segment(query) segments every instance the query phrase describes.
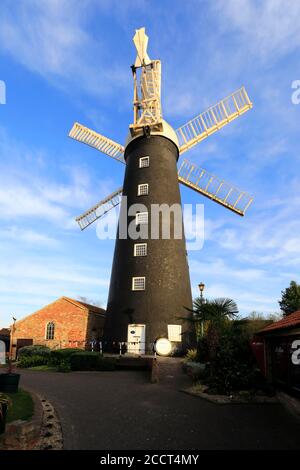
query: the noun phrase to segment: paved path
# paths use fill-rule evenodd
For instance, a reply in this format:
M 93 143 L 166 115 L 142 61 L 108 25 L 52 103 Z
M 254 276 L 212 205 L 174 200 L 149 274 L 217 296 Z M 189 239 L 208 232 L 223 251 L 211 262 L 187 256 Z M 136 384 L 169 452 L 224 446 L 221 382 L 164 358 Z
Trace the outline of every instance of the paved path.
M 49 399 L 56 408 L 61 420 L 64 434 L 64 448 L 69 449 L 94 449 L 98 450 L 133 449 L 161 449 L 165 450 L 188 449 L 198 450 L 205 449 L 300 449 L 300 423 L 279 404 L 257 405 L 230 405 L 222 406 L 213 404 L 199 398 L 187 395 L 170 386 L 151 384 L 147 373 L 131 371 L 54 373 L 23 370 L 21 374 L 21 384 L 39 392 Z

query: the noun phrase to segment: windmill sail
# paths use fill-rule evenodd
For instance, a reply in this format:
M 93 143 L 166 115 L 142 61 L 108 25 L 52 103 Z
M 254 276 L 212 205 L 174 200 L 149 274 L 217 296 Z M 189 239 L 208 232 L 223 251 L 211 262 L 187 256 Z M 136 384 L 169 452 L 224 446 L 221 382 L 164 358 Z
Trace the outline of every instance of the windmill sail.
M 73 139 L 84 143 L 94 148 L 123 163 L 125 163 L 123 153 L 124 155 L 124 147 L 112 140 L 76 122 L 69 133 L 69 137 L 73 138 Z
M 151 63 L 151 61 L 147 53 L 148 39 L 149 39 L 145 32 L 145 28 L 144 27 L 137 30 L 136 30 L 135 34 L 133 38 L 133 41 L 137 50 L 137 55 L 135 63 L 135 67 L 140 67 L 144 65 L 147 65 Z
M 241 191 L 234 186 L 215 176 L 203 169 L 191 163 L 185 159 L 180 166 L 178 172 L 178 179 L 180 183 L 190 188 L 229 209 L 239 215 L 243 216 L 254 199 L 247 193 Z M 118 205 L 121 201 L 122 191 L 122 187 L 98 203 L 76 219 L 82 231 L 97 220 L 103 217 L 109 211 Z
M 118 190 L 111 194 L 106 198 L 102 200 L 94 206 L 75 219 L 78 223 L 82 231 L 94 222 L 103 216 L 111 209 L 117 206 L 121 202 L 122 196 L 122 192 L 123 188 L 121 186 Z
M 203 195 L 229 209 L 239 215 L 244 216 L 246 211 L 252 202 L 253 201 L 253 197 L 246 193 L 241 191 L 234 186 L 217 177 L 203 169 L 197 166 L 192 164 L 187 160 L 183 160 L 178 171 L 178 176 L 179 182 Z
M 226 125 L 239 116 L 252 108 L 252 103 L 250 100 L 244 87 L 243 87 L 233 93 L 177 129 L 176 132 L 179 142 L 179 152 L 181 154 L 188 150 L 192 147 L 197 144 L 210 135 Z

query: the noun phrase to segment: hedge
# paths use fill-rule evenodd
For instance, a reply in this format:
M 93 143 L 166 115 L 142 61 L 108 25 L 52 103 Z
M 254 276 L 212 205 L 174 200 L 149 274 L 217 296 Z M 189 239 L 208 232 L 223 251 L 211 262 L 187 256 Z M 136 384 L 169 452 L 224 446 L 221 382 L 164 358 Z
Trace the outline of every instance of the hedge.
M 116 365 L 114 360 L 105 358 L 98 352 L 82 352 L 80 353 L 75 353 L 70 357 L 70 361 L 71 369 L 75 371 L 87 371 L 91 370 L 102 371 L 110 371 L 115 370 Z
M 66 363 L 70 361 L 70 358 L 73 354 L 78 353 L 84 352 L 84 350 L 77 348 L 65 348 L 61 349 L 53 350 L 51 352 L 50 359 L 50 363 L 53 365 L 58 365 L 62 362 Z
M 19 349 L 18 352 L 18 357 L 22 357 L 37 356 L 35 355 L 49 357 L 51 352 L 50 348 L 46 346 L 42 345 L 31 345 L 29 346 L 25 346 Z
M 49 361 L 49 357 L 48 356 L 36 354 L 37 355 L 32 355 L 26 356 L 28 355 L 23 355 L 19 358 L 18 362 L 18 366 L 22 368 L 26 368 L 38 366 L 43 365 L 47 365 Z

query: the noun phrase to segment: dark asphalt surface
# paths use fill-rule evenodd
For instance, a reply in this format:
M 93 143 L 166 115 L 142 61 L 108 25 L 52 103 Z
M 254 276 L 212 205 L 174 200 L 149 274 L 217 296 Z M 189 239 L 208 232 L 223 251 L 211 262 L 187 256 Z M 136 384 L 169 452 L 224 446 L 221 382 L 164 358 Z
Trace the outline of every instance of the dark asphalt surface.
M 300 423 L 279 404 L 251 405 L 217 405 L 181 392 L 168 386 L 151 384 L 147 373 L 134 371 L 54 373 L 22 370 L 21 375 L 21 385 L 47 397 L 56 408 L 62 423 L 65 449 L 128 450 L 136 449 L 149 450 L 153 449 L 172 450 L 231 449 L 300 449 Z

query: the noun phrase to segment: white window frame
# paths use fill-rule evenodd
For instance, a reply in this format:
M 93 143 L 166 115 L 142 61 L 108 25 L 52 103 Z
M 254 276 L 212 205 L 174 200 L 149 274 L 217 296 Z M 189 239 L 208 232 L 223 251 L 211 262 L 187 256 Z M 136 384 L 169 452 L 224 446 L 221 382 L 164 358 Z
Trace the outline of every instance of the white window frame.
M 150 166 L 150 157 L 148 156 L 143 156 L 145 157 L 140 157 L 139 160 L 139 168 L 145 168 Z
M 182 325 L 178 325 L 172 324 L 174 325 L 168 325 L 168 337 L 169 341 L 174 342 L 181 342 L 182 340 Z
M 138 212 L 136 215 L 136 225 L 144 225 L 148 224 L 148 212 L 146 211 L 144 212 Z M 147 215 L 147 216 L 144 221 L 143 219 L 143 215 L 144 217 L 146 213 Z M 142 219 L 142 221 L 141 221 L 138 219 Z
M 135 277 L 132 277 L 132 290 L 135 291 L 144 291 L 146 286 L 146 278 L 143 276 L 139 276 Z M 141 287 L 136 287 L 135 285 L 135 281 L 138 280 L 143 280 L 143 286 Z
M 55 334 L 55 323 L 56 322 L 50 321 L 46 323 L 45 334 L 45 340 L 48 341 L 54 340 Z M 50 334 L 48 335 L 48 331 L 52 334 Z M 50 337 L 48 338 L 49 335 Z
M 136 257 L 147 256 L 147 243 L 135 243 L 134 246 L 134 256 Z M 141 248 L 142 246 L 145 250 L 144 249 L 144 254 L 138 254 L 138 248 Z
M 148 195 L 149 193 L 149 184 L 147 183 L 143 183 L 138 185 L 138 196 Z M 145 193 L 144 191 L 145 189 Z

